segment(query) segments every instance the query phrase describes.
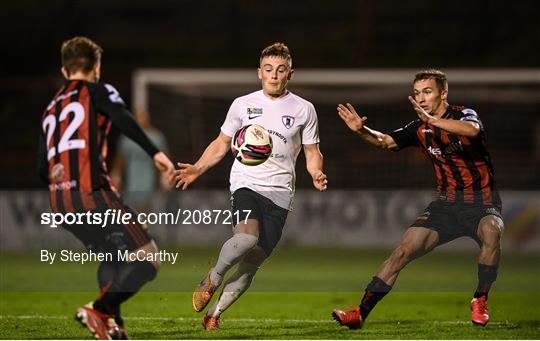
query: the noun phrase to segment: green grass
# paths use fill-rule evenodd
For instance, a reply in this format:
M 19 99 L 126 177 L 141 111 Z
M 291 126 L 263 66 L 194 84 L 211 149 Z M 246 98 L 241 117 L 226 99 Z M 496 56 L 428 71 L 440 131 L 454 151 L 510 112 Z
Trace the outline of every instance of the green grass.
M 204 332 L 200 326 L 201 314 L 194 313 L 191 308 L 191 290 L 204 275 L 218 253 L 218 247 L 209 249 L 184 249 L 177 264 L 165 264 L 157 279 L 122 307 L 131 338 L 143 339 L 357 339 L 540 339 L 540 255 L 504 254 L 500 274 L 489 300 L 492 321 L 484 328 L 472 325 L 470 321 L 469 302 L 476 283 L 476 262 L 474 253 L 450 253 L 437 251 L 409 265 L 402 273 L 393 291 L 374 309 L 362 331 L 351 331 L 338 325 L 330 318 L 332 308 L 348 308 L 357 305 L 363 289 L 387 254 L 386 250 L 368 250 L 317 248 L 281 248 L 260 270 L 251 289 L 222 316 L 222 330 L 212 333 Z M 40 264 L 38 252 L 31 254 L 0 254 L 0 339 L 91 339 L 90 334 L 72 319 L 76 307 L 95 298 L 95 263 L 82 266 L 63 263 L 51 265 Z

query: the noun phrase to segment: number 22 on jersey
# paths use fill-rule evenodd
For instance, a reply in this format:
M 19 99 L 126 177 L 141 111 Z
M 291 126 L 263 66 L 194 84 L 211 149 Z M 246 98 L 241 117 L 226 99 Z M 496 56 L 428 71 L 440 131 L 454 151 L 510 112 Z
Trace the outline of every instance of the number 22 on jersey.
M 78 102 L 72 102 L 65 106 L 59 115 L 58 122 L 66 120 L 71 112 L 75 113 L 73 119 L 70 123 L 61 137 L 57 147 L 53 145 L 49 148 L 52 137 L 56 128 L 56 119 L 55 115 L 49 115 L 43 120 L 42 127 L 46 135 L 46 144 L 48 149 L 47 156 L 47 160 L 49 160 L 56 155 L 68 150 L 75 149 L 84 149 L 86 146 L 86 141 L 83 139 L 73 139 L 71 138 L 83 122 L 85 117 L 84 107 Z

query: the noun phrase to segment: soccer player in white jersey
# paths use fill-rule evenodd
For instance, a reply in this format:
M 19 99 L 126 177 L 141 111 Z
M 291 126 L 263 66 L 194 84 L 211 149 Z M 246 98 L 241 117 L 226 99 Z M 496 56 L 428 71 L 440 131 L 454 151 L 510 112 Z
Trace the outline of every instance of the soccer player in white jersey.
M 264 261 L 270 254 L 280 239 L 287 215 L 291 208 L 295 187 L 295 165 L 297 157 L 302 147 L 305 153 L 307 170 L 312 177 L 314 187 L 321 192 L 327 189 L 327 179 L 323 171 L 323 158 L 319 148 L 318 124 L 316 112 L 312 104 L 287 90 L 287 85 L 293 74 L 291 55 L 287 46 L 282 43 L 273 43 L 261 52 L 258 76 L 262 84 L 262 89 L 234 100 L 229 110 L 218 137 L 210 143 L 198 161 L 194 164 L 178 163 L 179 169 L 175 173 L 178 188 L 185 189 L 207 170 L 218 163 L 229 150 L 232 137 L 239 128 L 249 124 L 257 124 L 265 128 L 273 138 L 273 153 L 266 162 L 257 166 L 246 166 L 235 160 L 230 173 L 230 188 L 232 195 L 232 209 L 235 220 L 233 230 L 234 235 L 222 245 L 218 260 L 194 291 L 192 301 L 194 310 L 200 312 L 207 306 L 216 290 L 223 284 L 223 288 L 219 297 L 203 318 L 203 327 L 207 330 L 219 329 L 219 316 L 248 289 L 255 274 Z M 224 281 L 225 273 L 238 262 L 237 271 Z

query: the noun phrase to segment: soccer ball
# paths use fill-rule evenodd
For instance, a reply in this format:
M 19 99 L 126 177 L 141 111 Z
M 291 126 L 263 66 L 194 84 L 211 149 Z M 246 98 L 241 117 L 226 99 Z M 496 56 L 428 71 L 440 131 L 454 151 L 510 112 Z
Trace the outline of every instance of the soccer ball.
M 271 137 L 263 127 L 255 124 L 250 124 L 239 129 L 235 134 L 231 142 L 231 150 L 235 158 L 244 165 L 253 166 L 261 164 L 269 158 L 271 154 L 273 145 Z

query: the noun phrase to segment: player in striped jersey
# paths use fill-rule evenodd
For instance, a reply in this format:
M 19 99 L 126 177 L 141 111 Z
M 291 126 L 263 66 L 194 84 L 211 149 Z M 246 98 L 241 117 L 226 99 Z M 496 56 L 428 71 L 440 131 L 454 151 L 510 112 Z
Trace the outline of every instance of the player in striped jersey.
M 45 110 L 41 118 L 42 133 L 39 145 L 39 174 L 49 185 L 52 212 L 58 213 L 97 212 L 112 210 L 132 213 L 132 220 L 125 224 L 91 225 L 63 225 L 66 229 L 73 233 L 89 250 L 97 252 L 109 252 L 116 256 L 118 250 L 133 252 L 141 250 L 150 253 L 158 252 L 156 244 L 148 233 L 136 220 L 134 211 L 124 203 L 110 179 L 105 162 L 107 155 L 107 138 L 112 125 L 141 146 L 154 161 L 156 168 L 172 181 L 174 166 L 167 156 L 156 148 L 133 118 L 116 89 L 108 84 L 99 83 L 102 48 L 86 37 L 76 37 L 63 43 L 61 50 L 62 60 L 62 73 L 66 80 Z M 98 339 L 127 338 L 120 312 L 120 304 L 136 293 L 145 283 L 155 277 L 159 266 L 158 262 L 137 261 L 131 262 L 101 262 L 98 271 L 98 280 L 101 291 L 99 296 L 92 304 L 79 308 L 77 317 Z
M 484 326 L 488 323 L 487 297 L 492 283 L 496 280 L 500 255 L 500 240 L 504 228 L 501 213 L 502 204 L 496 188 L 493 167 L 486 148 L 484 130 L 478 115 L 473 109 L 448 105 L 448 85 L 444 73 L 438 70 L 427 70 L 417 74 L 414 80 L 414 98 L 408 98 L 419 118 L 387 135 L 364 126 L 368 117 L 360 117 L 351 104 L 337 106 L 338 113 L 348 127 L 369 144 L 384 149 L 400 150 L 410 146 L 418 147 L 432 161 L 437 179 L 437 197 L 406 231 L 399 245 L 382 265 L 367 287 L 359 308 L 349 311 L 334 310 L 333 316 L 341 324 L 353 329 L 360 328 L 374 306 L 390 291 L 402 269 L 411 261 L 429 252 L 438 246 L 462 236 L 472 237 L 482 249 L 478 258 L 478 285 L 471 303 L 472 323 Z

